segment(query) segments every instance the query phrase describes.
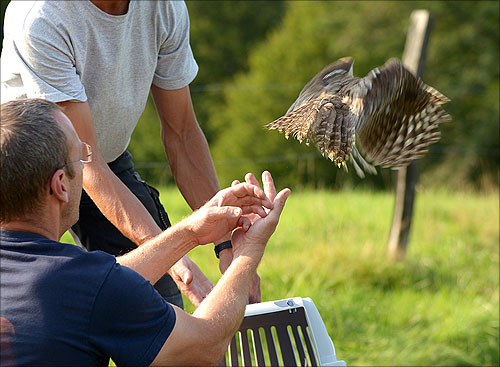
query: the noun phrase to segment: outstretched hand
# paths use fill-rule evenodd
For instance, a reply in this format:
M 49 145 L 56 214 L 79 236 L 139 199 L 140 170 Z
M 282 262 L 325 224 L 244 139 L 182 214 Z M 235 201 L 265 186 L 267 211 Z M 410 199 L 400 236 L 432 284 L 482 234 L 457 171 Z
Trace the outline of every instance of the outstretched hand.
M 263 191 L 254 175 L 250 173 L 246 175 L 244 184 L 234 180 L 231 187 L 220 191 L 204 205 L 183 221 L 187 228 L 192 232 L 197 244 L 206 244 L 218 240 L 233 231 L 233 257 L 247 254 L 259 261 L 269 238 L 275 229 L 287 197 L 290 193 L 290 189 L 284 189 L 277 195 L 271 174 L 265 170 L 262 176 L 264 191 Z M 186 266 L 185 259 L 172 268 L 174 279 L 183 293 L 189 298 L 193 305 L 197 306 L 212 288 L 212 284 L 202 274 L 198 267 Z M 250 303 L 261 302 L 260 279 L 257 272 L 251 286 Z M 226 270 L 231 261 L 226 264 L 221 261 L 220 267 L 222 272 Z M 193 270 L 198 270 L 198 276 L 194 275 Z M 177 265 L 179 271 L 174 271 Z M 277 208 L 274 200 L 279 204 Z
M 273 203 L 277 195 L 275 187 L 274 182 L 271 175 L 267 170 L 262 173 L 262 181 L 264 189 L 264 192 L 271 203 Z M 257 179 L 253 173 L 247 173 L 245 176 L 245 182 L 254 186 L 261 187 Z M 255 214 L 249 214 L 246 217 L 250 219 L 251 223 L 255 222 L 259 217 L 259 216 Z M 237 180 L 233 180 L 232 187 L 241 183 Z M 268 210 L 264 210 L 267 216 Z M 262 214 L 260 217 L 263 217 Z
M 239 256 L 237 251 L 235 255 L 233 252 L 240 244 L 237 237 L 244 234 L 239 235 L 235 233 L 237 238 L 233 237 L 233 249 L 224 250 L 221 256 L 221 260 L 219 266 L 222 273 L 224 273 L 231 263 L 234 256 Z M 277 195 L 273 179 L 271 175 L 268 171 L 264 171 L 262 175 L 262 180 L 264 191 L 269 201 L 274 203 Z M 256 271 L 253 281 L 252 280 L 249 298 L 249 303 L 256 303 L 261 302 L 261 295 L 260 278 Z M 253 224 L 261 218 L 265 217 L 269 213 L 269 209 L 264 209 L 266 215 L 260 215 L 252 213 L 245 216 L 250 223 Z M 245 182 L 255 186 L 260 187 L 259 183 L 255 176 L 252 173 L 248 173 L 245 177 Z M 284 189 L 280 195 L 279 200 L 286 199 L 290 193 L 290 189 Z M 240 181 L 236 180 L 231 184 L 234 186 L 239 185 Z M 249 230 L 245 226 L 244 231 Z M 281 213 L 282 209 L 280 207 L 279 212 Z M 240 241 L 244 239 L 241 237 Z M 266 239 L 264 243 L 268 242 Z M 272 232 L 268 234 L 270 236 Z
M 266 216 L 267 212 L 264 208 L 268 210 L 273 208 L 273 204 L 266 196 L 260 187 L 249 183 L 241 183 L 219 191 L 216 195 L 184 221 L 187 226 L 192 233 L 197 243 L 201 245 L 213 242 L 221 238 L 229 233 L 238 226 L 245 230 L 249 228 L 251 224 L 247 214 L 256 214 L 260 216 Z
M 243 228 L 239 228 L 234 231 L 232 236 L 233 250 L 233 258 L 243 255 L 252 257 L 259 261 L 262 256 L 265 247 L 270 237 L 274 232 L 278 224 L 281 213 L 288 197 L 291 192 L 288 188 L 281 190 L 277 195 L 271 174 L 265 170 L 262 176 L 264 189 L 269 200 L 273 202 L 274 207 L 270 209 L 265 209 L 267 216 L 258 216 L 252 215 L 247 217 L 251 222 L 251 226 L 246 230 Z M 258 186 L 258 182 L 253 174 L 246 174 L 246 182 Z M 232 184 L 238 184 L 236 181 Z

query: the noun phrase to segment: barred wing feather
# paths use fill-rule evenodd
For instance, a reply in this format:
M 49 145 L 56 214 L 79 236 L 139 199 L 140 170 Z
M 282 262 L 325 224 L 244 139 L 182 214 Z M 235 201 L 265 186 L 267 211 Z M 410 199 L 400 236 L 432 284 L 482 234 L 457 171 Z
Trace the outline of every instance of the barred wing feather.
M 363 109 L 356 129 L 357 137 L 357 142 L 366 159 L 375 165 L 379 165 L 383 167 L 399 167 L 408 165 L 412 160 L 422 157 L 427 151 L 429 145 L 439 140 L 440 136 L 438 124 L 450 120 L 450 116 L 442 109 L 441 105 L 449 100 L 433 88 L 426 85 L 405 68 L 399 60 L 391 59 L 383 67 L 372 70 L 362 81 L 367 87 L 363 100 Z

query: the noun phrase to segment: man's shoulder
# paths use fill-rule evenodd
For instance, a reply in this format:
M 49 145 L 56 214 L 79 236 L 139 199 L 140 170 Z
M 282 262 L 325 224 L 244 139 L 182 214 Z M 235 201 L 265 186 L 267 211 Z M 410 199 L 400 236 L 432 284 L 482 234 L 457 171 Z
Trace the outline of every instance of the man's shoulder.
M 55 266 L 61 271 L 66 267 L 72 271 L 79 269 L 101 269 L 101 271 L 85 272 L 90 275 L 98 275 L 99 272 L 103 277 L 116 262 L 115 256 L 99 251 L 87 252 L 76 245 L 58 242 L 50 240 L 40 235 L 33 233 L 18 231 L 2 230 L 0 232 L 0 241 L 2 253 L 9 254 L 9 260 L 14 266 L 17 261 L 25 261 L 36 260 L 41 267 L 43 265 L 48 267 Z
M 5 17 L 5 24 L 6 36 L 9 36 L 17 42 L 26 42 L 30 43 L 35 39 L 46 41 L 56 41 L 60 39 L 66 40 L 69 33 L 73 32 L 81 27 L 81 20 L 87 18 L 85 12 L 88 7 L 77 3 L 84 3 L 80 1 L 12 1 L 8 6 Z M 58 47 L 64 46 L 64 42 L 58 42 Z
M 184 1 L 179 1 L 153 1 L 137 2 L 137 5 L 143 8 L 147 8 L 156 13 L 173 15 L 174 17 L 179 12 L 184 12 L 187 8 L 187 7 Z
M 137 16 L 141 17 L 146 16 L 149 18 L 154 17 L 159 20 L 162 27 L 170 28 L 178 26 L 188 21 L 188 14 L 187 7 L 184 1 L 139 1 L 136 6 L 140 7 L 139 11 L 133 13 Z
M 30 30 L 33 25 L 52 23 L 58 23 L 65 19 L 65 17 L 69 11 L 73 8 L 69 2 L 63 1 L 12 1 L 9 5 L 6 12 L 6 21 L 11 20 L 22 26 L 24 30 Z

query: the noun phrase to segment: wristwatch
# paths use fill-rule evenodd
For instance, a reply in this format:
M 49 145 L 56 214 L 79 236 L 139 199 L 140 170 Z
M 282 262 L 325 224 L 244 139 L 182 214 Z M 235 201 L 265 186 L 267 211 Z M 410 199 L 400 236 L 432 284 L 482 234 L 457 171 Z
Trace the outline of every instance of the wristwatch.
M 227 240 L 229 241 L 225 241 L 219 244 L 214 247 L 215 254 L 217 258 L 220 258 L 220 252 L 225 249 L 232 248 L 232 244 L 231 240 Z

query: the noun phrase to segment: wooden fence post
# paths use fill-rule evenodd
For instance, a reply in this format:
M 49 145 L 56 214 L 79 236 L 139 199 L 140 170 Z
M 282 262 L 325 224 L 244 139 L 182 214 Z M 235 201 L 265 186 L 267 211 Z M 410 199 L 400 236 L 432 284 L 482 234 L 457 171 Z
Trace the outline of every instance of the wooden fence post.
M 412 218 L 415 193 L 415 189 L 418 174 L 416 161 L 414 161 L 407 167 L 402 168 L 397 171 L 397 180 L 395 192 L 395 199 L 393 220 L 388 245 L 389 256 L 397 261 L 405 258 Z M 411 15 L 409 28 L 402 61 L 406 68 L 417 76 L 421 76 L 424 66 L 427 46 L 432 25 L 432 19 L 429 11 L 425 10 L 414 10 Z

